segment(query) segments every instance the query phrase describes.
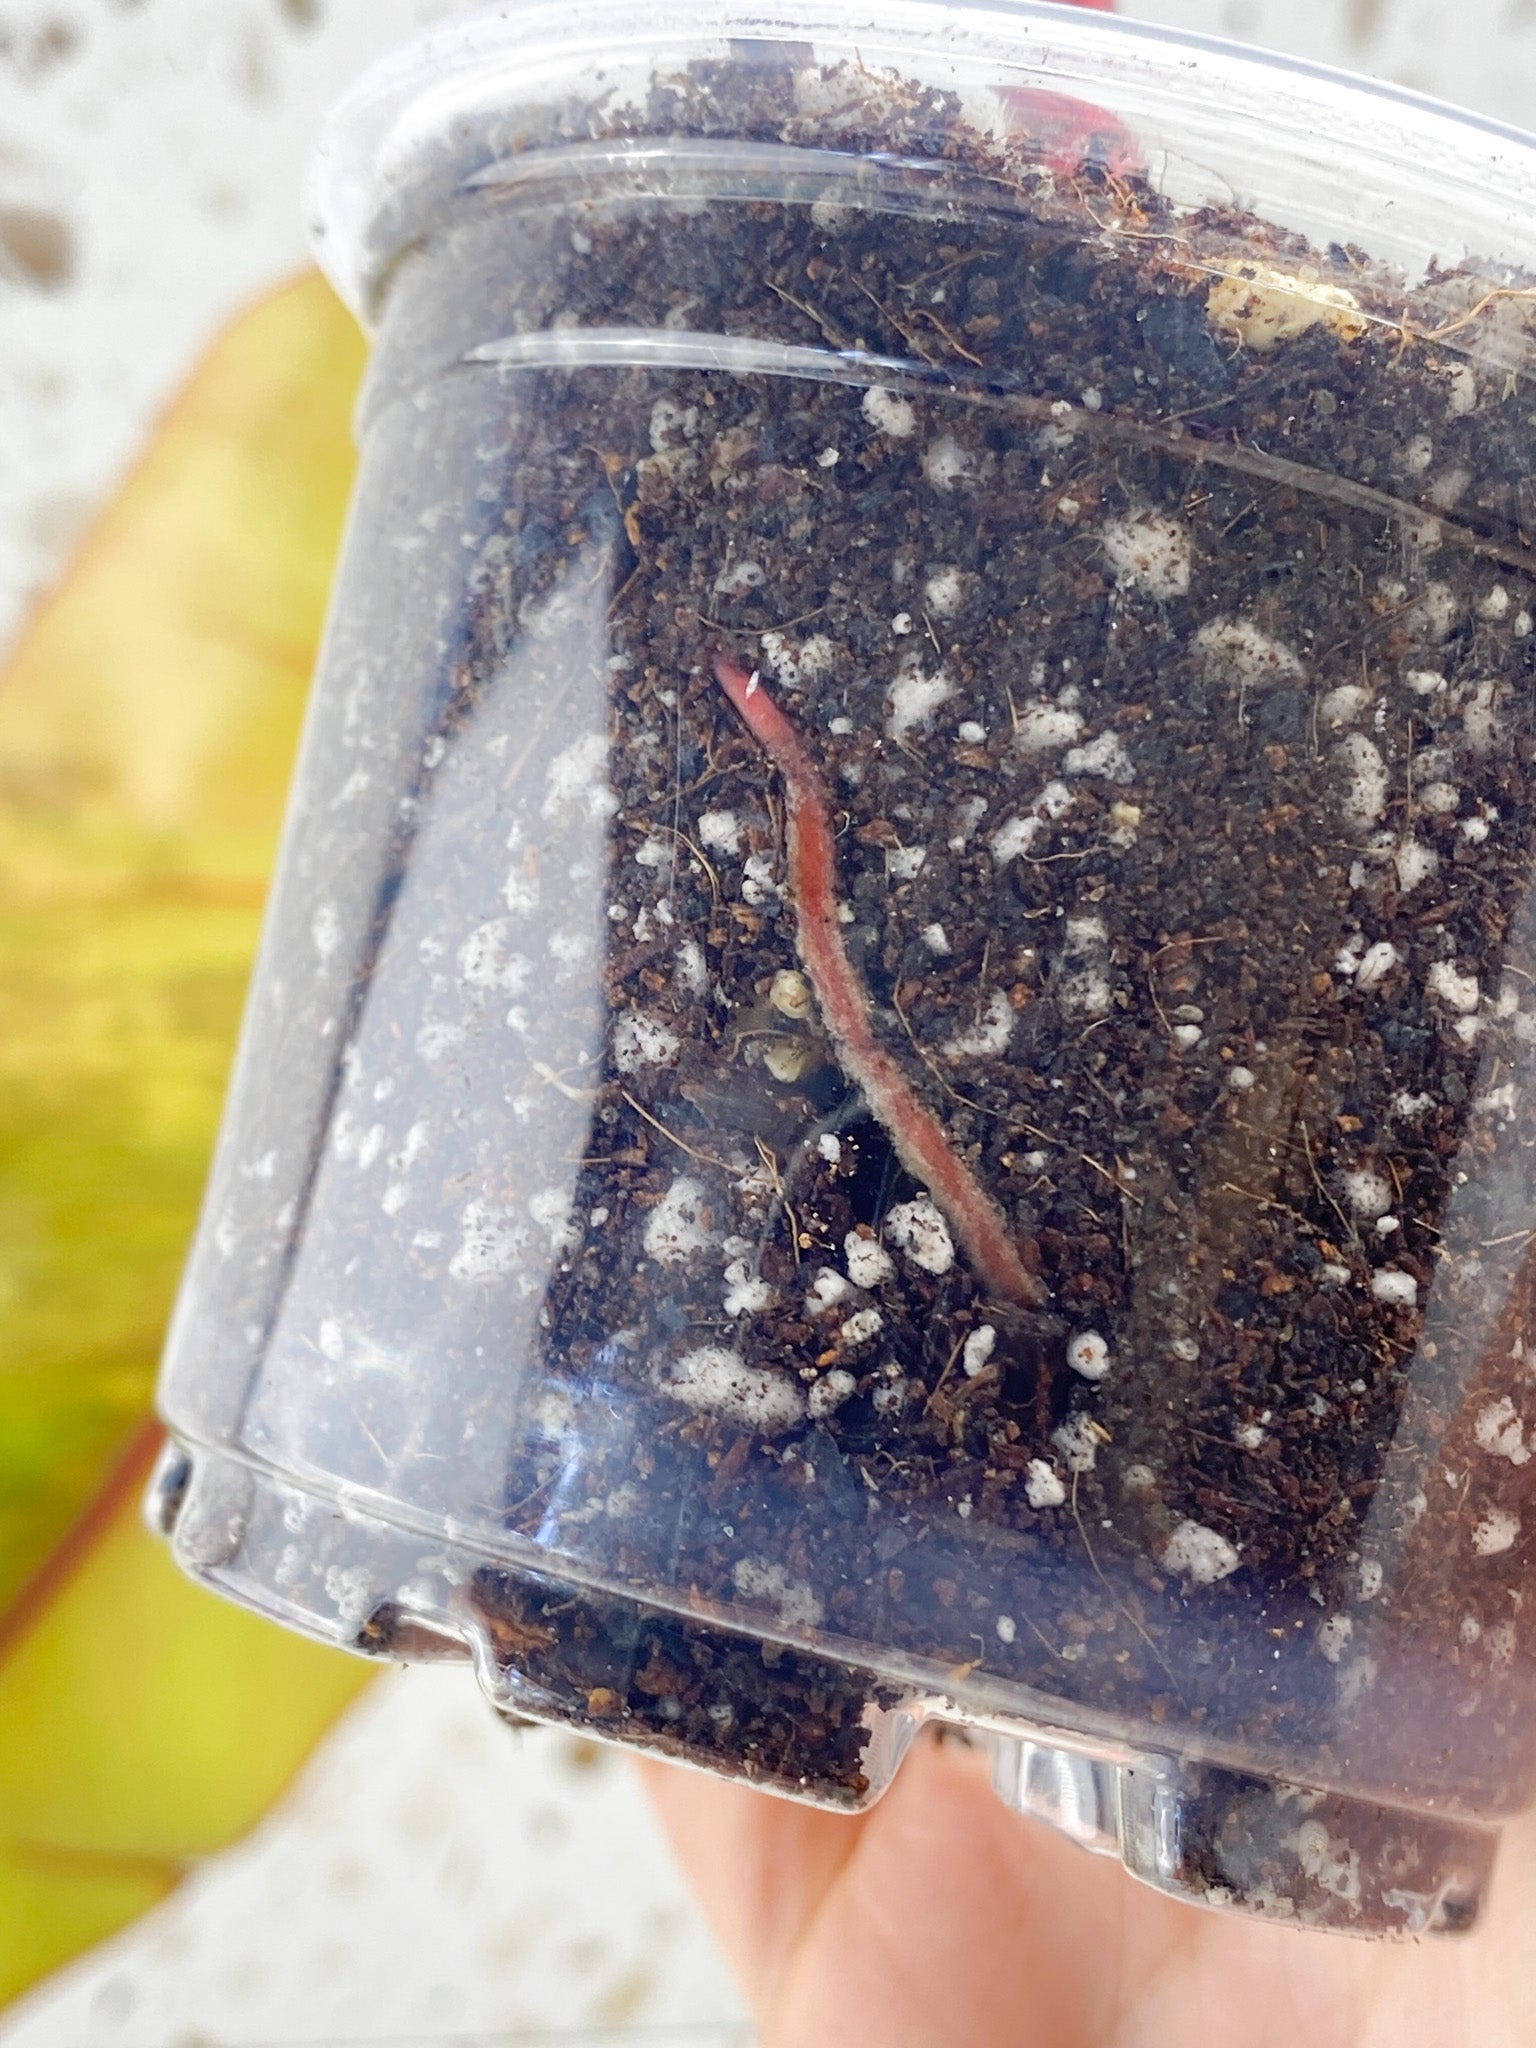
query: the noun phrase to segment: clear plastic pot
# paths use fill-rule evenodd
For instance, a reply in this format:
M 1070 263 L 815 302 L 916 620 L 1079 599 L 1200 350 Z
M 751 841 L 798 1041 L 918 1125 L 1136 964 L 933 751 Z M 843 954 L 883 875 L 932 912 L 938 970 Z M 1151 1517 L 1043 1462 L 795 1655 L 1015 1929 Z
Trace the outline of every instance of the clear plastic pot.
M 316 247 L 378 340 L 359 422 L 362 470 L 235 1083 L 162 1384 L 172 1439 L 152 1509 L 198 1578 L 301 1629 L 376 1656 L 468 1655 L 495 1702 L 834 1806 L 875 1799 L 925 1716 L 967 1724 L 993 1743 L 1000 1791 L 1172 1893 L 1363 1934 L 1455 1930 L 1474 1918 L 1502 1819 L 1531 1798 L 1536 1355 L 1528 1355 L 1536 1002 L 1531 345 L 1536 149 L 1523 137 L 1333 75 L 1055 9 L 809 3 L 788 15 L 673 5 L 500 8 L 440 31 L 366 77 L 332 118 L 316 181 Z

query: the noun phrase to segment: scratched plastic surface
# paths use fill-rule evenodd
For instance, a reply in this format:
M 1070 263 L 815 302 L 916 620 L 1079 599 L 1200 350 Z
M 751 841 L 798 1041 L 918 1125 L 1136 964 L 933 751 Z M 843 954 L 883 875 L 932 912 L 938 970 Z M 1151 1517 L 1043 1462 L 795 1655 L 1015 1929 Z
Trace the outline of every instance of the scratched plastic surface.
M 1301 685 L 1282 600 L 1231 590 L 1189 614 L 1188 533 L 1156 505 L 1186 433 L 1139 369 L 1120 398 L 1034 357 L 1006 304 L 955 349 L 943 279 L 1050 224 L 1060 320 L 1080 248 L 1139 264 L 1138 178 L 1185 210 L 1247 201 L 1320 249 L 1350 241 L 1412 283 L 1475 252 L 1495 278 L 1531 254 L 1536 155 L 1522 140 L 1331 78 L 1049 10 L 885 9 L 878 35 L 828 4 L 779 20 L 702 7 L 477 16 L 371 75 L 334 118 L 314 187 L 318 252 L 377 335 L 354 512 L 226 1124 L 169 1347 L 161 1402 L 175 1437 L 151 1505 L 189 1571 L 293 1626 L 380 1656 L 468 1655 L 497 1704 L 844 1807 L 877 1797 L 925 1715 L 969 1722 L 994 1743 L 1000 1792 L 1181 1896 L 1365 1934 L 1453 1931 L 1473 1920 L 1501 1819 L 1529 1798 L 1530 1664 L 1519 1638 L 1522 1252 L 1536 1221 L 1518 1102 L 1532 1059 L 1518 984 L 1530 920 L 1517 891 L 1489 988 L 1452 960 L 1428 969 L 1433 1072 L 1464 1054 L 1475 1073 L 1439 1189 L 1414 1202 L 1359 1162 L 1309 1225 L 1265 1164 L 1270 1139 L 1315 1163 L 1289 1087 L 1312 1029 L 1275 937 L 1218 903 L 1197 928 L 1136 930 L 1125 876 L 1179 802 L 1141 747 L 1148 706 L 1096 720 L 1104 632 L 1117 602 L 1197 649 L 1204 689 L 1249 734 L 1249 688 Z M 1229 1514 L 1244 1472 L 1287 1471 L 1288 1278 L 1235 1301 L 1281 1212 L 1301 1218 L 1306 1287 L 1354 1287 L 1366 1306 L 1337 1344 L 1337 1393 L 1373 1344 L 1352 1466 Z M 1396 743 L 1369 737 L 1370 670 L 1304 698 L 1332 727 L 1299 802 L 1254 812 L 1231 872 L 1337 804 L 1360 810 L 1356 863 L 1406 894 L 1440 863 L 1427 839 L 1371 837 Z M 1530 750 L 1505 717 L 1499 661 L 1530 628 L 1517 523 L 1439 542 L 1480 565 L 1483 679 L 1456 696 L 1456 732 L 1516 790 Z M 1070 453 L 1115 432 L 1124 507 L 1092 530 L 1114 574 L 1012 639 L 995 565 L 1075 546 Z M 930 290 L 918 318 L 808 331 L 806 300 L 869 219 L 900 223 Z M 1409 431 L 1392 420 L 1328 512 L 1431 620 L 1443 583 L 1391 530 Z M 1173 1064 L 1225 1035 L 1206 1151 L 1172 1175 L 1183 1111 L 1155 1091 L 1113 1099 L 1094 1056 Z M 1181 507 L 1225 489 L 1278 553 L 1293 542 L 1296 476 L 1217 455 Z M 1324 962 L 1364 1018 L 1406 950 L 1346 919 Z M 1391 1243 L 1392 1206 L 1479 1265 L 1476 1308 Z M 1375 316 L 1313 269 L 1289 283 L 1345 345 Z M 1003 149 L 1010 177 L 945 162 L 943 124 Z M 1205 1357 L 1272 1311 L 1261 1366 Z M 1242 255 L 1232 213 L 1208 226 L 1207 279 Z M 1307 742 L 1276 727 L 1253 735 L 1254 776 Z M 1481 1504 L 1430 1483 L 1452 1440 L 1458 1480 L 1504 1488 Z M 1444 1554 L 1477 1561 L 1471 1588 L 1422 1592 Z M 1446 350 L 1448 412 L 1490 364 Z M 725 293 L 717 245 L 746 224 L 744 275 Z M 1299 1470 L 1330 1403 L 1290 1416 Z M 1324 1078 L 1316 1102 L 1359 1127 L 1345 1081 Z M 876 147 L 919 104 L 924 146 Z M 1195 865 L 1228 874 L 1218 825 Z M 670 125 L 649 90 L 681 80 Z

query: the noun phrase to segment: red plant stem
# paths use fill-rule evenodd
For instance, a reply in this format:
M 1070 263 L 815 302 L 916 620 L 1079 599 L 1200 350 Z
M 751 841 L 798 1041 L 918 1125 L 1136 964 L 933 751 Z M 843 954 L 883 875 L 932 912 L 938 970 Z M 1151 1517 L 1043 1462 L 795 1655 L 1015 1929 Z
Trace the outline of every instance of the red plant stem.
M 799 733 L 753 674 L 723 655 L 715 659 L 715 676 L 747 727 L 780 774 L 786 791 L 788 863 L 796 914 L 799 953 L 844 1067 L 890 1136 L 902 1165 L 925 1185 L 954 1228 L 988 1292 L 1001 1299 L 1037 1306 L 1047 1299 L 1043 1284 L 1026 1266 L 1005 1219 L 950 1144 L 939 1123 L 914 1092 L 894 1058 L 876 1042 L 864 986 L 844 947 L 838 910 L 838 875 L 831 809 L 825 785 Z

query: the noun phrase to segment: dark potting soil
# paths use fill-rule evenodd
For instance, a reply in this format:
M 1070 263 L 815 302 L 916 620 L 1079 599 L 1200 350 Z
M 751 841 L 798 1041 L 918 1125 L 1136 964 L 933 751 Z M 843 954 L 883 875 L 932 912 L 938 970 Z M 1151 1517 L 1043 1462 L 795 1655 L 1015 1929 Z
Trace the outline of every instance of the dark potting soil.
M 697 68 L 624 118 L 574 111 L 550 143 L 664 134 L 883 152 L 852 197 L 658 205 L 608 161 L 565 204 L 494 185 L 460 201 L 394 279 L 381 371 L 511 337 L 493 381 L 502 530 L 475 563 L 445 740 L 466 727 L 518 645 L 599 589 L 606 618 L 608 850 L 602 1068 L 553 1074 L 591 1097 L 590 1136 L 532 1373 L 559 1391 L 572 1432 L 507 1473 L 504 1529 L 548 1550 L 550 1576 L 486 1569 L 473 1594 L 512 1689 L 543 1710 L 829 1800 L 862 1796 L 865 1707 L 945 1687 L 980 1711 L 1030 1707 L 1301 1777 L 1498 1812 L 1528 1789 L 1514 1734 L 1531 1692 L 1519 1594 L 1536 1525 L 1527 1437 L 1536 929 L 1529 901 L 1536 752 L 1536 449 L 1522 292 L 1459 270 L 1415 286 L 1232 211 L 1175 215 L 1102 119 L 1032 161 L 1025 103 L 1005 144 L 981 137 L 944 97 L 802 67 Z M 835 933 L 876 1047 L 1012 1241 L 1035 1298 L 979 1271 L 964 1219 L 917 1176 L 903 1110 L 864 1083 L 805 935 L 786 762 L 727 696 L 732 671 L 749 672 L 804 747 L 836 844 Z M 591 328 L 648 329 L 671 357 L 581 367 Z M 697 335 L 817 351 L 779 374 L 750 350 L 701 365 Z M 537 875 L 544 787 L 507 795 Z M 638 1604 L 562 1582 L 561 1553 Z M 559 720 L 562 683 L 525 715 Z

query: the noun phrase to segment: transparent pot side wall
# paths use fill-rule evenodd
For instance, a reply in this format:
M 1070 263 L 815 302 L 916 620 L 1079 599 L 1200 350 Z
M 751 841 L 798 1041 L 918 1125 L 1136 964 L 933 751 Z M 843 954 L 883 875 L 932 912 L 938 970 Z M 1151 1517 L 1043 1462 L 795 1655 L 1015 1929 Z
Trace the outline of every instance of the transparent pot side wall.
M 1524 1320 L 1532 1213 L 1531 610 L 1524 288 L 1450 270 L 1421 286 L 1221 213 L 1171 211 L 1127 129 L 1034 101 L 974 135 L 954 102 L 758 47 L 573 138 L 566 112 L 541 156 L 477 176 L 394 267 L 369 391 L 354 516 L 224 1136 L 168 1354 L 162 1404 L 182 1444 L 159 1498 L 188 1568 L 285 1620 L 381 1654 L 468 1643 L 499 1699 L 835 1804 L 871 1797 L 923 1711 L 1051 1730 L 1129 1777 L 1017 1768 L 1024 1804 L 1093 1806 L 1079 1831 L 1168 1888 L 1372 1931 L 1464 1923 L 1486 1875 L 1490 1823 L 1527 1799 L 1532 1654 L 1519 1625 L 1530 1488 Z

